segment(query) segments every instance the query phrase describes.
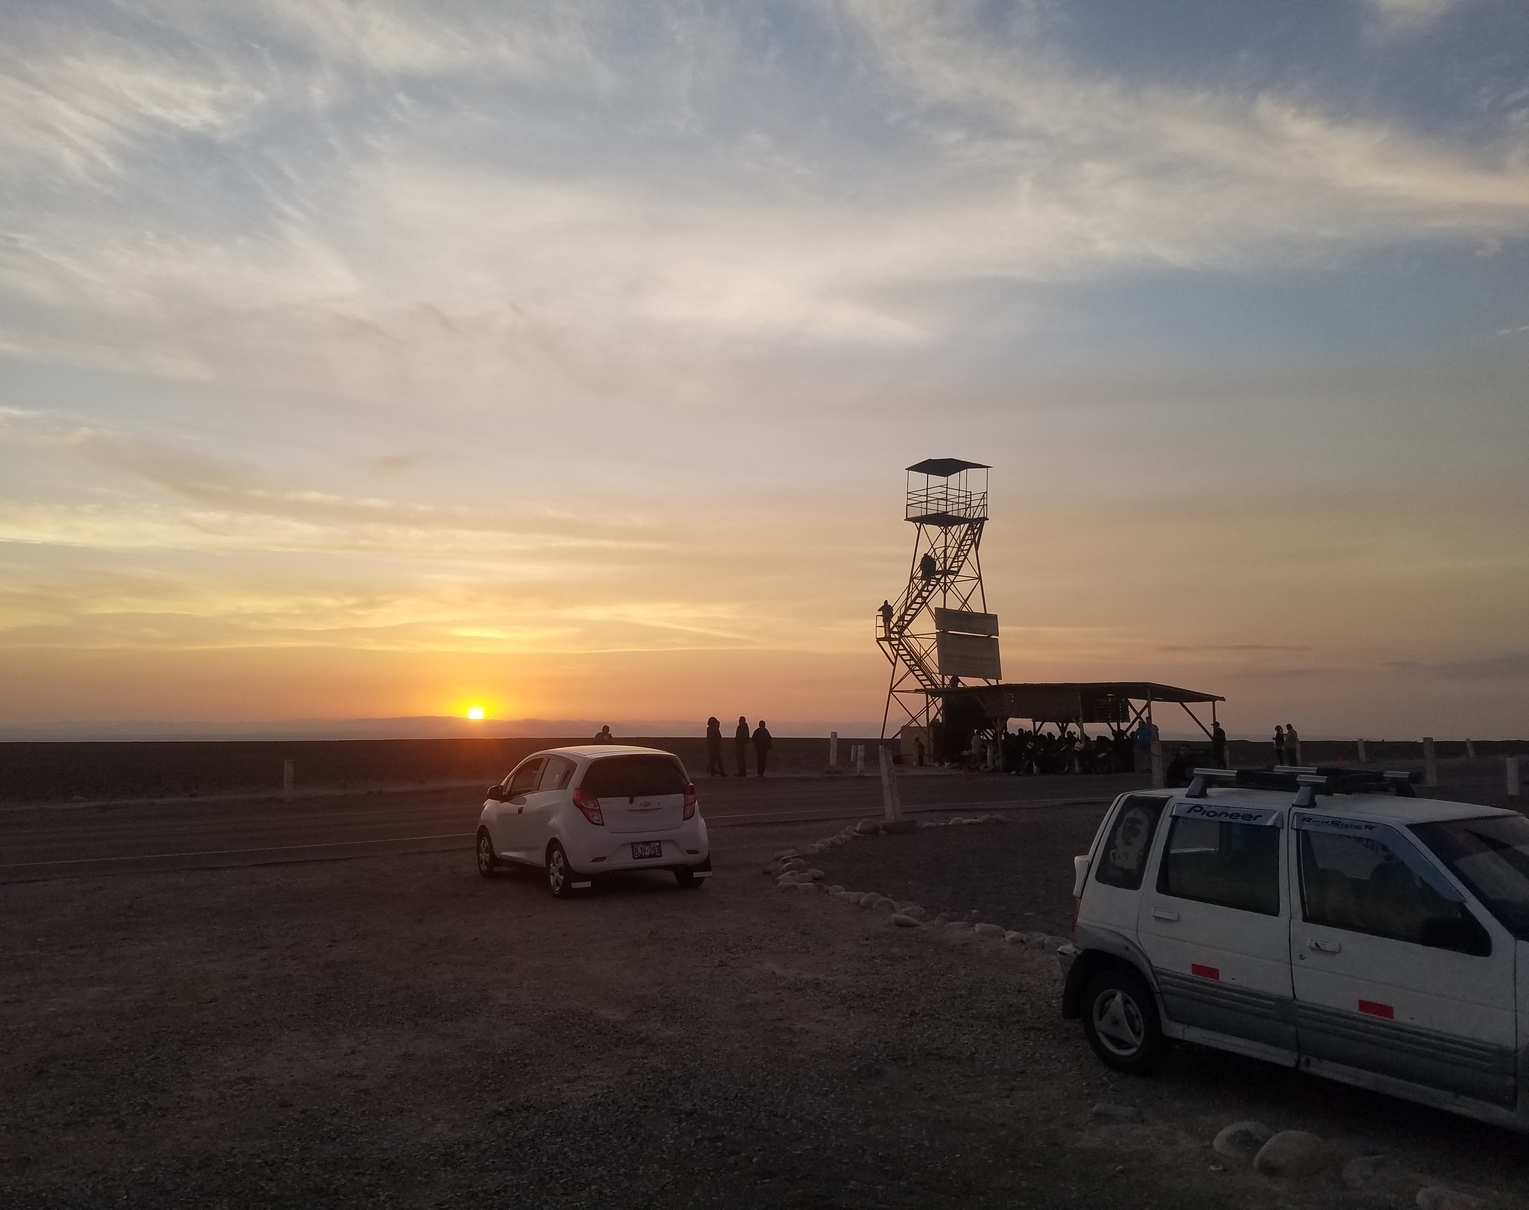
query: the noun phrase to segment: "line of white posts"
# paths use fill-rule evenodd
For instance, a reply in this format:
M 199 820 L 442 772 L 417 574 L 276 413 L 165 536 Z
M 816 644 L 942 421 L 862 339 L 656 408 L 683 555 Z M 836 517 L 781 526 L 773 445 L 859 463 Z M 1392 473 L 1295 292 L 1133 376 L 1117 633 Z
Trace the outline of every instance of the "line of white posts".
M 881 744 L 878 749 L 885 812 L 888 819 L 902 818 L 890 745 Z M 1439 783 L 1434 737 L 1424 736 L 1423 741 L 1425 786 L 1437 787 Z M 1165 781 L 1165 766 L 1162 742 L 1156 739 L 1151 746 L 1151 783 L 1154 788 L 1163 788 Z M 1514 798 L 1521 796 L 1520 756 L 1506 756 L 1506 794 Z M 865 776 L 865 744 L 853 744 L 850 749 L 857 776 Z M 829 742 L 829 766 L 838 768 L 838 734 L 832 731 Z M 292 795 L 292 762 L 287 760 L 284 769 L 284 790 L 289 799 Z M 1358 762 L 1367 763 L 1366 740 L 1361 738 L 1356 740 Z M 1476 755 L 1473 740 L 1465 740 L 1467 759 L 1474 759 Z

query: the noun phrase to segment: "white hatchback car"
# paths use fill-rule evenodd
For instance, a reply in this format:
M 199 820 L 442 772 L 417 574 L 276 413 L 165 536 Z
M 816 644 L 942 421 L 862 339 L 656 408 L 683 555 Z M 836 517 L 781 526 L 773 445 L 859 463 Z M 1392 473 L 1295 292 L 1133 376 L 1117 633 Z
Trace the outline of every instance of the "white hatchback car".
M 699 887 L 711 871 L 707 830 L 698 805 L 696 790 L 677 756 L 651 748 L 611 745 L 590 745 L 546 750 L 527 757 L 499 784 L 489 788 L 476 837 L 477 866 L 481 875 L 490 878 L 501 864 L 512 863 L 544 868 L 551 893 L 563 898 L 591 885 L 593 877 L 612 872 L 654 868 L 671 870 L 682 887 Z
M 1133 1073 L 1151 1068 L 1172 1039 L 1192 1040 L 1529 1132 L 1529 819 L 1513 811 L 1416 798 L 1405 774 L 1363 774 L 1336 769 L 1282 768 L 1272 771 L 1198 770 L 1189 790 L 1132 793 L 1115 800 L 1086 855 L 1076 858 L 1073 942 L 1061 949 L 1064 1016 L 1082 1018 L 1086 1036 L 1103 1062 Z

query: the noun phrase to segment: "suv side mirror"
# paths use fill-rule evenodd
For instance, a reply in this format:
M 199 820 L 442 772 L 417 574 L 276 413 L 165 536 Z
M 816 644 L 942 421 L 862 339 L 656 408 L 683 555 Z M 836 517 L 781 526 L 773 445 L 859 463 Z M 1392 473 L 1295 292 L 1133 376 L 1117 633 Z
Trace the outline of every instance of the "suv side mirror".
M 504 801 L 504 790 L 502 785 L 496 784 L 489 787 L 487 791 L 487 798 L 496 801 Z

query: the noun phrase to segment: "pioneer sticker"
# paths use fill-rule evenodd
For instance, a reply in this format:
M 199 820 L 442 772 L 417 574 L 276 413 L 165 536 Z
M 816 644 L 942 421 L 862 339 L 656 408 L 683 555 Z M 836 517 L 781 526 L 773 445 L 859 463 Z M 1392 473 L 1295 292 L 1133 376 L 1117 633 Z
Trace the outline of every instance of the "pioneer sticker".
M 1173 817 L 1201 820 L 1212 822 L 1237 823 L 1255 826 L 1280 826 L 1283 813 L 1281 808 L 1268 808 L 1202 801 L 1180 801 L 1173 806 L 1172 813 Z

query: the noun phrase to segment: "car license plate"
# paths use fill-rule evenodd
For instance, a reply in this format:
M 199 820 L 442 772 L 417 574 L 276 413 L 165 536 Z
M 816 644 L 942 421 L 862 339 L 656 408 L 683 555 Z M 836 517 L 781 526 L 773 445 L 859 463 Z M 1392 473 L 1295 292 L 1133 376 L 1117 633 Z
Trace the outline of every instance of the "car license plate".
M 662 842 L 655 841 L 651 842 L 632 842 L 632 855 L 634 859 L 655 858 L 662 856 Z

